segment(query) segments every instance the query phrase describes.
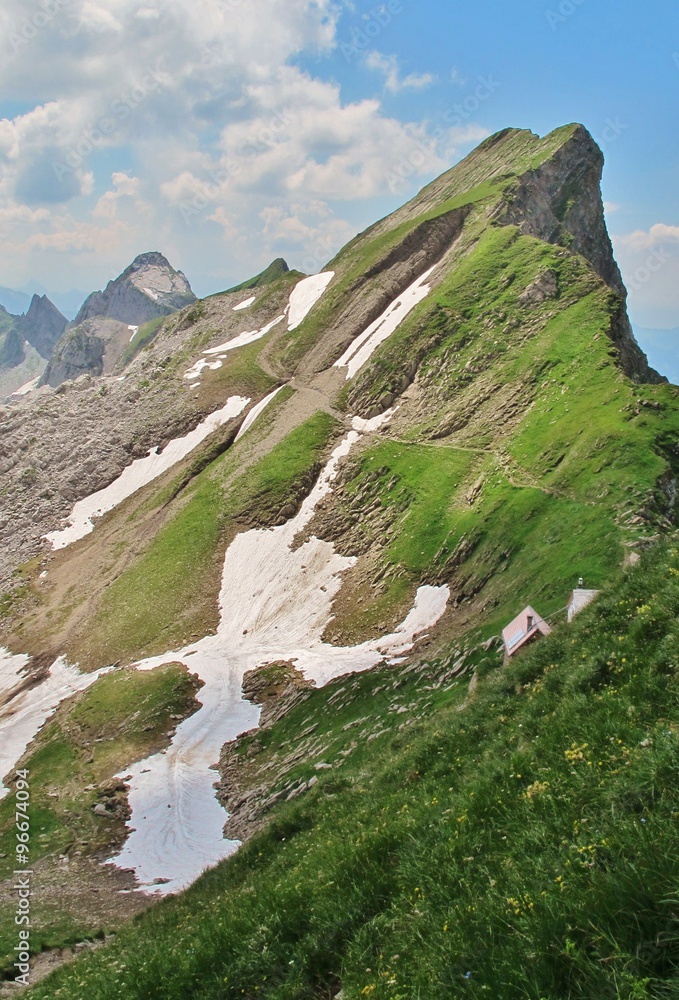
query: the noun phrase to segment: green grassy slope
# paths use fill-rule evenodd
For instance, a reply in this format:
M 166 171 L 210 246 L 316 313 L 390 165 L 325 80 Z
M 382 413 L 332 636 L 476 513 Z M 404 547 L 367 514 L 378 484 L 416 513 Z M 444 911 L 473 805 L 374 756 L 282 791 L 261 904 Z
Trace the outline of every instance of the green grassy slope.
M 100 915 L 92 913 L 88 905 L 70 907 L 60 890 L 64 879 L 75 880 L 75 888 L 83 872 L 78 870 L 79 857 L 89 853 L 105 859 L 125 839 L 125 801 L 116 790 L 119 782 L 112 780 L 118 770 L 167 746 L 173 717 L 189 715 L 197 706 L 195 695 L 198 686 L 182 665 L 170 664 L 146 673 L 120 669 L 102 677 L 80 697 L 67 701 L 41 731 L 22 760 L 31 777 L 31 864 L 37 869 L 32 928 L 34 950 L 74 943 L 111 929 L 114 919 L 102 925 Z M 0 802 L 0 880 L 11 879 L 14 866 L 16 835 L 13 795 Z M 0 968 L 11 972 L 16 931 L 12 906 L 0 907 Z M 98 818 L 92 811 L 97 802 L 115 810 L 115 818 Z M 62 857 L 63 862 L 56 878 L 48 866 Z M 85 898 L 89 889 L 84 885 L 82 891 Z
M 139 919 L 111 946 L 64 970 L 29 995 L 41 998 L 286 998 L 334 997 L 341 988 L 343 1000 L 433 1000 L 441 997 L 657 1000 L 676 996 L 679 985 L 679 790 L 675 781 L 679 759 L 679 549 L 655 548 L 644 562 L 570 626 L 562 627 L 507 669 L 496 669 L 486 653 L 476 695 L 465 695 L 466 680 L 431 693 L 422 705 L 423 687 L 411 671 L 394 668 L 324 688 L 265 733 L 263 754 L 272 754 L 309 718 L 319 721 L 331 771 L 315 772 L 311 760 L 300 768 L 302 777 L 320 773 L 318 784 L 303 799 L 277 807 L 270 827 L 179 899 L 167 901 Z M 354 755 L 340 757 L 341 747 L 361 739 L 359 727 L 345 728 L 349 719 L 366 719 L 382 733 Z
M 218 586 L 211 586 L 215 575 L 219 581 L 224 550 L 236 532 L 254 524 L 275 523 L 281 508 L 309 490 L 336 422 L 327 413 L 319 412 L 241 475 L 238 471 L 238 459 L 227 452 L 195 477 L 181 494 L 179 507 L 165 526 L 155 535 L 142 555 L 108 587 L 88 625 L 88 658 L 104 663 L 158 653 L 176 647 L 199 623 L 206 599 L 212 607 Z M 174 491 L 171 487 L 148 502 L 153 506 L 162 506 Z M 252 521 L 254 511 L 259 521 Z
M 257 275 L 241 283 L 226 290 L 226 292 L 216 294 L 225 294 L 261 288 L 275 281 L 283 275 L 287 274 L 290 270 L 285 260 L 281 258 L 277 258 L 263 271 Z
M 414 401 L 400 405 L 408 420 L 356 459 L 336 502 L 343 513 L 368 490 L 392 523 L 393 539 L 372 530 L 370 515 L 362 526 L 381 568 L 389 571 L 376 602 L 348 599 L 352 610 L 339 622 L 350 634 L 383 621 L 422 583 L 451 582 L 454 598 L 478 600 L 486 628 L 496 628 L 528 602 L 537 602 L 543 615 L 562 607 L 564 590 L 582 574 L 592 586 L 602 586 L 623 560 L 624 546 L 658 529 L 672 508 L 671 495 L 661 489 L 679 469 L 679 394 L 674 386 L 635 386 L 620 372 L 610 331 L 618 301 L 582 259 L 506 227 L 486 230 L 425 303 L 386 342 L 352 384 L 348 397 L 349 410 L 366 413 L 388 393 L 399 399 L 406 362 L 419 366 Z M 520 298 L 526 288 L 547 270 L 558 276 L 559 296 L 529 307 Z

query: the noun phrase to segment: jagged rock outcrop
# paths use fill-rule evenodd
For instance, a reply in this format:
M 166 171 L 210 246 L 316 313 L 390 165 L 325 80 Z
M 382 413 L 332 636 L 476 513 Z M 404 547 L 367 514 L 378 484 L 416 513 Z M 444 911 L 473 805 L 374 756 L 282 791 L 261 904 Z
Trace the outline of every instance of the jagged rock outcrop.
M 136 330 L 145 324 L 172 314 L 197 300 L 185 276 L 173 268 L 161 253 L 151 252 L 140 255 L 118 278 L 108 283 L 104 291 L 92 293 L 86 300 L 73 323 L 69 325 L 56 345 L 41 384 L 55 387 L 82 374 L 98 375 L 111 373 L 123 356 Z
M 188 281 L 182 272 L 175 270 L 161 253 L 150 252 L 139 255 L 121 275 L 107 285 L 106 290 L 92 293 L 84 303 L 74 321 L 73 326 L 78 326 L 86 320 L 98 317 L 105 317 L 126 324 L 139 326 L 160 316 L 169 315 L 196 300 Z
M 104 366 L 105 342 L 103 338 L 88 332 L 91 324 L 86 323 L 67 332 L 59 341 L 42 379 L 42 384 L 56 387 L 66 380 L 74 380 L 83 374 L 102 375 Z
M 0 368 L 5 368 L 9 369 L 21 365 L 25 359 L 24 340 L 19 331 L 16 325 L 9 329 L 0 345 Z
M 49 360 L 57 343 L 64 332 L 68 324 L 67 320 L 46 295 L 40 296 L 34 295 L 27 313 L 19 319 L 19 328 L 24 337 L 38 352 L 44 359 Z

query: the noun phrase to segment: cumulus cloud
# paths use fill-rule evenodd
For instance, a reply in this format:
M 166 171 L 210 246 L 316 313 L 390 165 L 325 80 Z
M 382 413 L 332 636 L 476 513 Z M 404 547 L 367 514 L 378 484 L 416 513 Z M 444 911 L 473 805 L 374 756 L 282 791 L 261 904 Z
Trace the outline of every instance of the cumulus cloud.
M 674 327 L 679 325 L 679 311 L 677 307 L 676 289 L 679 285 L 679 226 L 663 223 L 656 223 L 647 230 L 640 229 L 613 237 L 614 247 L 629 294 L 630 310 L 634 319 L 640 326 L 653 327 Z
M 4 49 L 0 63 L 0 85 L 5 96 L 29 109 L 0 121 L 0 274 L 5 284 L 43 276 L 46 261 L 69 287 L 67 253 L 77 254 L 80 283 L 97 285 L 144 248 L 161 247 L 182 269 L 231 276 L 260 269 L 268 253 L 298 253 L 295 263 L 317 259 L 353 234 L 353 227 L 341 217 L 345 203 L 408 191 L 415 181 L 445 168 L 460 147 L 484 131 L 470 124 L 466 130 L 440 129 L 435 136 L 422 122 L 405 122 L 386 114 L 379 100 L 344 101 L 338 84 L 317 78 L 293 63 L 299 53 L 328 53 L 335 45 L 340 5 L 333 0 L 147 0 L 44 0 L 29 9 L 23 0 L 5 0 L 0 10 L 0 36 Z M 395 57 L 370 53 L 371 68 L 383 74 L 389 93 L 422 89 L 433 81 L 429 74 L 402 75 Z
M 617 236 L 617 243 L 619 247 L 633 251 L 640 251 L 669 245 L 675 245 L 679 243 L 679 226 L 668 225 L 663 223 L 659 223 L 652 226 L 647 230 L 636 230 L 630 234 Z
M 396 56 L 388 56 L 376 51 L 370 51 L 365 58 L 365 63 L 368 68 L 384 75 L 386 90 L 394 94 L 406 90 L 421 90 L 431 85 L 435 81 L 435 77 L 429 73 L 418 74 L 412 73 L 402 77 L 400 71 L 398 60 Z

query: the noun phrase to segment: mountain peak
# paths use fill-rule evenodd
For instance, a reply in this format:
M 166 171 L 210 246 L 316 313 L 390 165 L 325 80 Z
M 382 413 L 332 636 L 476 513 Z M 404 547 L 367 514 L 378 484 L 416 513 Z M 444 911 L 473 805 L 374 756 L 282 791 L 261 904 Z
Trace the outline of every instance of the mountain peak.
M 266 269 L 255 276 L 227 290 L 228 293 L 244 291 L 262 287 L 271 283 L 283 275 L 289 273 L 290 269 L 287 263 L 284 259 L 279 257 L 272 262 Z
M 42 357 L 49 360 L 56 344 L 66 328 L 68 321 L 46 295 L 34 294 L 27 312 L 19 321 L 23 335 Z
M 195 300 L 190 284 L 182 272 L 174 269 L 164 255 L 157 251 L 150 251 L 137 256 L 132 263 L 115 279 L 109 282 L 104 291 L 95 292 L 87 298 L 75 319 L 73 326 L 80 325 L 86 320 L 98 317 L 116 320 L 123 323 L 138 326 L 158 317 L 177 311 Z
M 166 257 L 160 251 L 148 251 L 137 256 L 132 263 L 125 271 L 134 271 L 142 269 L 146 267 L 158 267 L 169 270 L 174 273 L 174 269 Z

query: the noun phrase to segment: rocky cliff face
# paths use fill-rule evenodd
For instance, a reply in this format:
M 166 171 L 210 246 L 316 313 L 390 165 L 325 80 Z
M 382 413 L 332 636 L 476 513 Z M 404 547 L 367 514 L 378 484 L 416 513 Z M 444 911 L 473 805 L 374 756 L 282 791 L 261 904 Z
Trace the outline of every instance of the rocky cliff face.
M 60 340 L 55 349 L 42 380 L 42 384 L 56 387 L 66 380 L 74 380 L 83 374 L 102 375 L 104 366 L 105 342 L 102 336 L 94 335 L 92 325 L 99 333 L 99 326 L 90 321 L 68 331 Z
M 20 366 L 25 359 L 24 341 L 16 326 L 14 326 L 8 329 L 0 346 L 0 368 L 10 369 Z
M 117 278 L 109 283 L 103 292 L 95 292 L 85 301 L 73 323 L 69 325 L 57 344 L 41 384 L 55 387 L 67 380 L 73 380 L 83 374 L 100 375 L 112 372 L 123 356 L 136 331 L 147 324 L 178 311 L 195 301 L 195 297 L 185 276 L 173 268 L 161 253 L 152 252 L 141 255 Z
M 141 255 L 117 278 L 109 283 L 103 292 L 96 292 L 89 296 L 76 317 L 73 326 L 78 326 L 86 320 L 98 317 L 104 317 L 126 324 L 139 326 L 160 316 L 169 315 L 196 300 L 185 275 L 174 269 L 163 255 L 157 252 L 150 252 Z
M 20 329 L 24 337 L 38 352 L 44 359 L 49 360 L 59 339 L 68 325 L 68 321 L 46 296 L 34 295 L 27 313 L 19 319 Z

